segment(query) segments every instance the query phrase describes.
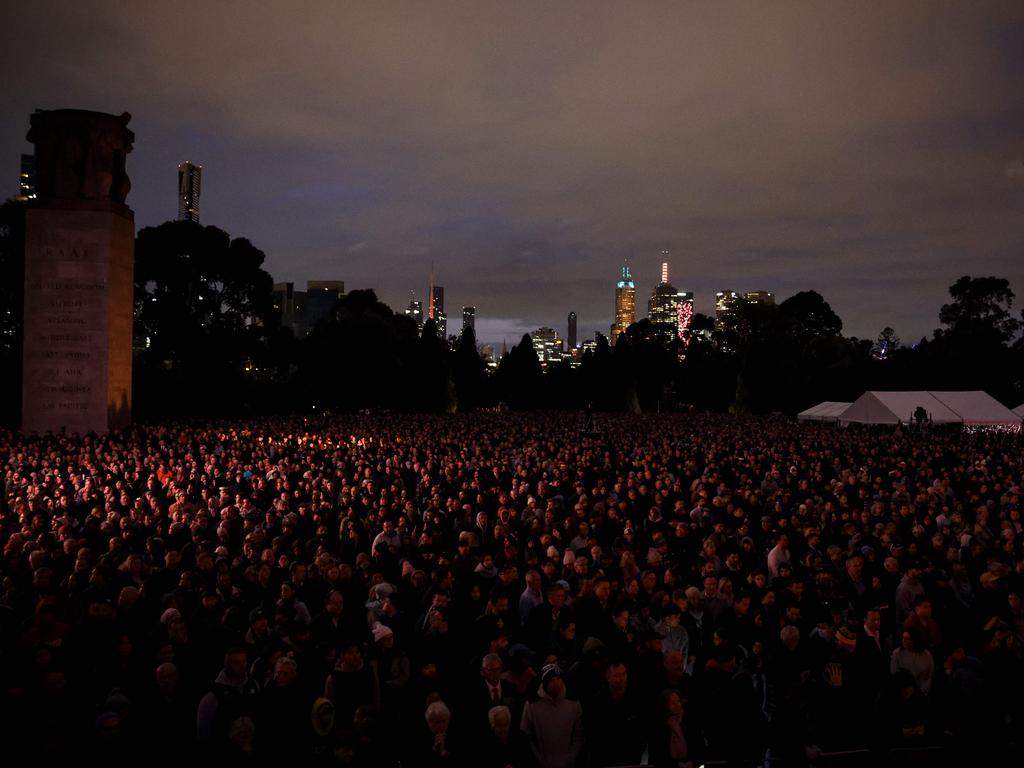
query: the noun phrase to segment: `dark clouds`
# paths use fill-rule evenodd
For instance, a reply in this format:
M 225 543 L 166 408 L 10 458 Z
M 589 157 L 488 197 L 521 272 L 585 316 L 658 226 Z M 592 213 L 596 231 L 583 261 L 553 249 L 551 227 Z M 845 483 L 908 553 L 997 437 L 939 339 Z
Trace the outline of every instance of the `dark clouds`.
M 544 324 L 562 329 L 569 309 L 579 312 L 581 331 L 606 328 L 612 317 L 612 285 L 623 257 L 632 263 L 642 304 L 658 275 L 659 253 L 669 248 L 673 283 L 697 294 L 698 308 L 707 311 L 716 289 L 819 290 L 833 303 L 851 333 L 871 336 L 888 323 L 906 340 L 934 329 L 947 286 L 963 273 L 1008 276 L 1024 302 L 1024 7 L 1019 3 L 943 3 L 928 1 L 891 3 L 279 3 L 24 3 L 0 11 L 0 56 L 10 84 L 0 94 L 5 177 L 14 180 L 31 109 L 73 106 L 134 114 L 133 203 L 140 226 L 174 217 L 175 165 L 185 158 L 204 164 L 203 221 L 249 237 L 269 254 L 268 267 L 277 279 L 342 278 L 350 287 L 373 286 L 392 306 L 403 307 L 412 289 L 423 299 L 431 263 L 445 288 L 450 318 L 464 302 L 475 304 L 493 343 L 506 323 L 510 333 Z

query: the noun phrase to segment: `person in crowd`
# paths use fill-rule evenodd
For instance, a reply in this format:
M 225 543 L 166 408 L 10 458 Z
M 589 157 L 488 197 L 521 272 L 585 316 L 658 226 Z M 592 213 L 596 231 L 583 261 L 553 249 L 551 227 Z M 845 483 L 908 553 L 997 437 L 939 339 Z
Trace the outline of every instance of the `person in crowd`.
M 891 657 L 890 671 L 893 675 L 902 670 L 909 673 L 913 678 L 918 689 L 922 695 L 927 696 L 931 693 L 935 673 L 933 656 L 929 650 L 923 646 L 920 633 L 916 628 L 905 628 L 901 635 L 901 645 L 894 650 Z
M 583 733 L 582 709 L 579 703 L 566 698 L 565 685 L 561 669 L 556 665 L 550 664 L 541 669 L 539 698 L 525 705 L 520 726 L 526 736 L 539 768 L 574 768 L 584 745 Z

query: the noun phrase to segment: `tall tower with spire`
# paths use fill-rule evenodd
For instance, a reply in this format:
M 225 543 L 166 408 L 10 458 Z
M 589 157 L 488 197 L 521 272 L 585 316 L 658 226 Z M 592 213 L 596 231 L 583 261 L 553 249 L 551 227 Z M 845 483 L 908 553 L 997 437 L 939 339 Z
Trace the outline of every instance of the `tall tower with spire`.
M 615 298 L 615 321 L 611 328 L 611 345 L 614 347 L 620 334 L 624 333 L 629 326 L 635 322 L 635 285 L 627 263 L 622 265 L 620 280 L 616 283 Z
M 444 309 L 444 288 L 435 284 L 433 267 L 431 268 L 430 279 L 430 283 L 428 295 L 428 318 L 434 320 L 436 325 L 439 338 L 443 339 L 447 339 L 447 319 Z
M 655 327 L 660 338 L 667 344 L 672 343 L 678 336 L 678 313 L 680 305 L 689 302 L 692 310 L 693 293 L 678 291 L 669 281 L 668 261 L 663 261 L 661 265 L 661 282 L 652 291 L 648 304 L 648 317 Z M 667 256 L 667 252 L 663 252 L 663 257 Z

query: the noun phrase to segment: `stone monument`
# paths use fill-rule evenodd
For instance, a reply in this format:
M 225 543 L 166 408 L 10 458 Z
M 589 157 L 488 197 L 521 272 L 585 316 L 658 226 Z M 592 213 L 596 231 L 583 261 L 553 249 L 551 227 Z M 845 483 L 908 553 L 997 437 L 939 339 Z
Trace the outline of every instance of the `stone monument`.
M 37 111 L 32 115 L 27 139 L 35 145 L 37 198 L 26 212 L 23 381 L 23 431 L 104 432 L 130 423 L 132 364 L 134 217 L 125 200 L 131 185 L 125 171 L 126 154 L 132 150 L 134 135 L 127 127 L 131 115 L 118 116 L 82 110 Z

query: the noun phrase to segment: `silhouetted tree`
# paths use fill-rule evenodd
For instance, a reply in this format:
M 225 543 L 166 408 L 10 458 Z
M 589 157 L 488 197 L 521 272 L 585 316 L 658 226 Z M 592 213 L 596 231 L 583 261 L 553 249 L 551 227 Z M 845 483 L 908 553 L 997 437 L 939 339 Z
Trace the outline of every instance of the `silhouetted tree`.
M 740 308 L 735 325 L 738 348 L 737 353 L 736 398 L 730 410 L 741 413 L 758 413 L 776 410 L 789 410 L 792 393 L 792 367 L 800 352 L 794 337 L 788 331 L 788 320 L 776 305 L 746 304 Z
M 418 343 L 415 324 L 410 318 L 395 313 L 378 299 L 373 290 L 354 290 L 342 297 L 332 310 L 300 344 L 300 379 L 303 405 L 351 411 L 362 408 L 391 408 L 400 403 L 426 404 L 426 399 L 419 401 L 423 388 L 416 357 Z M 434 343 L 442 343 L 435 335 Z
M 1007 345 L 1014 339 L 1021 327 L 1021 322 L 1012 316 L 1012 307 L 1015 296 L 1006 279 L 993 277 L 973 278 L 964 275 L 948 289 L 953 301 L 940 309 L 940 322 L 948 328 L 946 333 Z
M 652 322 L 645 318 L 629 326 L 623 336 L 622 353 L 624 357 L 622 362 L 627 394 L 631 391 L 635 393 L 636 406 L 645 411 L 652 411 L 665 407 L 670 393 L 674 367 L 677 363 L 677 342 L 666 345 Z M 617 344 L 616 354 L 621 353 Z
M 511 348 L 507 354 L 500 361 L 497 374 L 499 391 L 504 401 L 512 408 L 522 410 L 539 407 L 544 404 L 542 388 L 544 384 L 543 371 L 529 334 L 524 334 L 519 343 Z
M 272 324 L 272 277 L 261 268 L 266 255 L 244 238 L 233 239 L 221 229 L 185 221 L 176 221 L 141 230 L 137 235 L 135 259 L 135 331 L 136 343 L 134 408 L 137 414 L 150 415 L 186 414 L 201 415 L 237 412 L 247 404 L 255 388 L 254 359 L 264 359 L 266 333 Z
M 930 388 L 971 389 L 978 388 L 985 389 L 998 399 L 1011 398 L 1017 390 L 1021 374 L 1014 364 L 1018 359 L 1011 345 L 1022 324 L 1011 314 L 1014 295 L 1007 280 L 995 277 L 973 278 L 964 275 L 948 290 L 953 300 L 940 309 L 939 320 L 946 328 L 936 330 L 933 343 L 919 350 L 915 357 L 916 369 L 927 373 Z
M 474 329 L 467 327 L 462 332 L 452 356 L 452 371 L 457 401 L 457 407 L 460 412 L 472 411 L 483 403 L 486 395 L 486 375 L 485 366 L 477 349 L 477 343 Z
M 842 321 L 820 294 L 813 290 L 798 293 L 781 303 L 779 310 L 788 325 L 789 333 L 800 348 L 805 349 L 813 340 L 838 336 L 842 332 L 843 325 Z
M 412 380 L 416 385 L 416 390 L 410 393 L 405 402 L 413 405 L 414 410 L 430 412 L 453 412 L 456 407 L 456 395 L 450 367 L 448 362 L 449 348 L 447 340 L 439 337 L 435 320 L 429 319 L 423 325 L 411 372 Z
M 597 333 L 594 353 L 585 353 L 581 362 L 584 396 L 586 403 L 592 405 L 595 410 L 617 411 L 623 408 L 623 394 L 621 390 L 620 377 L 617 375 L 612 351 L 607 337 Z

